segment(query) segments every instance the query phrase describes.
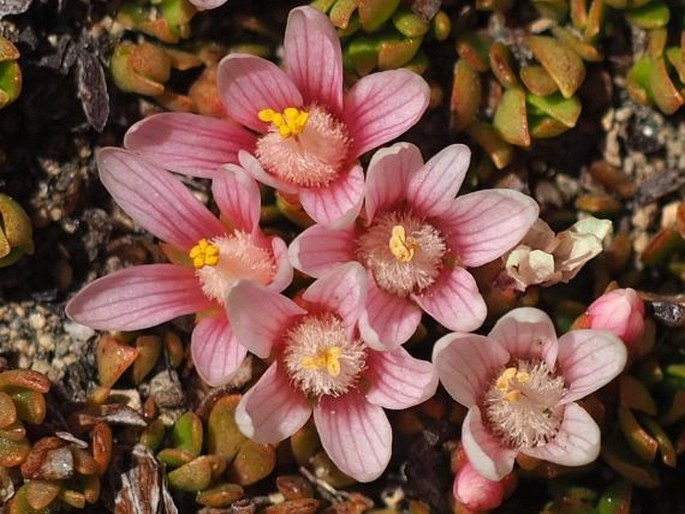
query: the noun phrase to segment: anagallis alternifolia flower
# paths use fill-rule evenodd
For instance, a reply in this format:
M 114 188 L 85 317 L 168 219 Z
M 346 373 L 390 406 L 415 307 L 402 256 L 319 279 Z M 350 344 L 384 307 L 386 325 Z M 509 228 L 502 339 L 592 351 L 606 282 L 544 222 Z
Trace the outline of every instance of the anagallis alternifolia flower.
M 448 334 L 436 342 L 432 358 L 441 382 L 454 399 L 469 409 L 462 426 L 462 445 L 470 462 L 478 473 L 491 480 L 498 481 L 512 471 L 515 458 L 518 453 L 566 466 L 576 466 L 590 463 L 598 456 L 600 448 L 600 429 L 589 414 L 576 402 L 608 383 L 624 369 L 627 357 L 625 345 L 612 332 L 596 330 L 573 330 L 557 339 L 553 323 L 543 311 L 532 308 L 519 308 L 511 311 L 500 319 L 487 336 L 461 333 Z
M 136 330 L 151 327 L 185 314 L 198 313 L 198 321 L 191 336 L 191 352 L 199 375 L 212 386 L 224 383 L 241 363 L 247 350 L 238 343 L 229 324 L 223 306 L 228 292 L 240 280 L 252 280 L 278 292 L 289 285 L 292 278 L 292 269 L 288 262 L 286 245 L 280 238 L 264 236 L 259 227 L 260 197 L 257 182 L 237 166 L 228 164 L 215 178 L 212 184 L 213 196 L 221 212 L 220 221 L 203 205 L 171 174 L 122 149 L 108 148 L 98 152 L 97 161 L 101 181 L 120 207 L 138 223 L 162 241 L 162 249 L 172 262 L 131 267 L 96 280 L 73 297 L 65 309 L 69 317 L 85 325 L 102 330 Z
M 486 315 L 486 306 L 473 277 L 465 268 L 479 266 L 500 257 L 523 237 L 537 217 L 538 209 L 536 202 L 524 194 L 508 189 L 482 190 L 455 198 L 468 168 L 471 151 L 464 145 L 450 145 L 424 164 L 418 147 L 407 143 L 399 143 L 376 152 L 368 166 L 365 196 L 365 217 L 336 230 L 316 224 L 297 237 L 290 246 L 289 253 L 293 265 L 314 278 L 342 263 L 358 260 L 369 274 L 369 292 L 360 328 L 366 341 L 375 348 L 395 346 L 405 341 L 415 332 L 423 310 L 451 331 L 473 331 L 481 325 Z
M 339 267 L 315 281 L 302 295 L 299 304 L 254 282 L 241 282 L 228 294 L 227 309 L 231 323 L 239 340 L 253 353 L 262 358 L 273 357 L 273 362 L 256 384 L 242 398 L 235 413 L 238 426 L 250 438 L 261 443 L 275 443 L 288 437 L 305 424 L 312 414 L 324 449 L 340 470 L 360 481 L 369 481 L 378 477 L 386 467 L 391 456 L 392 430 L 383 408 L 404 409 L 424 401 L 435 393 L 437 382 L 431 363 L 413 358 L 402 347 L 389 351 L 376 351 L 368 346 L 358 331 L 357 323 L 363 309 L 367 288 L 366 272 L 357 262 Z
M 305 211 L 316 221 L 327 225 L 343 223 L 356 217 L 363 201 L 364 173 L 356 160 L 360 155 L 397 137 L 417 122 L 427 107 L 429 99 L 429 86 L 420 76 L 407 70 L 392 70 L 371 74 L 361 79 L 348 91 L 343 91 L 343 67 L 339 39 L 328 17 L 313 8 L 305 6 L 291 10 L 287 23 L 284 42 L 285 71 L 268 61 L 252 55 L 232 54 L 222 59 L 218 69 L 219 94 L 230 117 L 239 123 L 190 114 L 165 113 L 152 116 L 133 126 L 126 135 L 125 145 L 173 171 L 212 178 L 221 164 L 237 161 L 258 180 L 292 197 L 297 196 Z

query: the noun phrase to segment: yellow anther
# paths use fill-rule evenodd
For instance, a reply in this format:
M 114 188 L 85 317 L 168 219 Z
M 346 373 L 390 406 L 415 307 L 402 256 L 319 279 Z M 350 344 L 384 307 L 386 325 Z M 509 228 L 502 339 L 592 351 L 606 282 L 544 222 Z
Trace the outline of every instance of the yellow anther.
M 263 109 L 258 112 L 258 117 L 261 121 L 273 124 L 278 130 L 281 137 L 286 138 L 291 136 L 300 134 L 304 129 L 309 117 L 309 113 L 294 107 L 287 107 L 280 113 L 272 109 Z
M 395 225 L 392 230 L 391 236 L 389 240 L 389 248 L 396 259 L 402 262 L 410 262 L 414 255 L 415 251 L 418 247 L 418 245 L 411 237 L 407 237 L 404 226 L 400 225 Z
M 508 401 L 512 402 L 516 402 L 520 400 L 522 395 L 521 391 L 517 389 L 513 389 L 513 390 L 507 392 L 504 396 L 504 398 Z
M 495 383 L 495 387 L 504 393 L 504 399 L 513 402 L 519 401 L 523 394 L 521 390 L 514 387 L 518 384 L 522 384 L 526 382 L 530 379 L 530 374 L 524 371 L 520 371 L 515 367 L 509 367 L 504 370 L 497 379 Z
M 325 368 L 329 375 L 336 378 L 340 373 L 340 364 L 341 348 L 335 346 L 327 349 L 315 356 L 309 357 L 303 357 L 301 360 L 301 365 L 306 369 L 320 369 Z
M 263 109 L 258 112 L 258 118 L 262 121 L 268 123 L 272 122 L 276 113 L 277 112 L 272 109 Z
M 193 266 L 198 269 L 204 266 L 214 266 L 218 263 L 219 257 L 219 248 L 216 246 L 210 243 L 205 239 L 201 239 L 189 252 L 189 256 L 192 261 Z
M 505 369 L 502 373 L 497 379 L 496 384 L 495 384 L 497 388 L 503 391 L 509 388 L 509 384 L 511 380 L 516 376 L 517 372 L 517 368 L 513 367 L 510 367 Z
M 520 384 L 526 383 L 530 378 L 530 377 L 529 373 L 522 371 L 520 371 L 516 373 L 515 377 L 517 382 Z

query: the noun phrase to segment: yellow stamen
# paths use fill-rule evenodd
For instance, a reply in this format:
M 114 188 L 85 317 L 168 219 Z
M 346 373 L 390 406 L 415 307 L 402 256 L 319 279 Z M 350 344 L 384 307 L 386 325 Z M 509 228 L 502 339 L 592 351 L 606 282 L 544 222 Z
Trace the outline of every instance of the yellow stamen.
M 219 248 L 216 246 L 208 242 L 207 239 L 202 239 L 189 251 L 189 256 L 192 261 L 193 266 L 197 269 L 201 268 L 204 266 L 214 266 L 218 263 L 219 257 Z
M 325 368 L 329 375 L 336 378 L 340 373 L 340 364 L 341 348 L 336 346 L 327 349 L 318 355 L 311 357 L 305 357 L 301 359 L 301 365 L 306 369 L 318 369 Z
M 415 251 L 418 247 L 418 245 L 411 237 L 407 237 L 404 226 L 400 225 L 395 225 L 392 230 L 391 236 L 389 240 L 389 248 L 396 259 L 402 262 L 410 262 L 414 255 Z
M 520 400 L 522 395 L 521 391 L 517 389 L 513 389 L 513 390 L 507 392 L 504 396 L 505 399 L 511 402 L 516 402 Z
M 514 367 L 510 367 L 505 369 L 502 373 L 497 379 L 496 384 L 495 384 L 497 388 L 503 391 L 509 388 L 509 383 L 511 379 L 515 377 L 518 369 Z
M 515 377 L 518 383 L 522 384 L 527 382 L 530 378 L 530 377 L 529 373 L 521 371 L 517 372 Z
M 524 371 L 520 371 L 515 367 L 509 367 L 504 370 L 497 379 L 495 383 L 495 387 L 504 393 L 504 398 L 511 402 L 516 402 L 520 400 L 523 394 L 520 390 L 513 386 L 526 383 L 530 378 L 530 374 Z
M 285 138 L 302 133 L 309 118 L 309 113 L 294 107 L 287 107 L 281 113 L 269 108 L 258 111 L 258 118 L 262 121 L 268 123 L 272 123 L 278 130 L 281 137 Z

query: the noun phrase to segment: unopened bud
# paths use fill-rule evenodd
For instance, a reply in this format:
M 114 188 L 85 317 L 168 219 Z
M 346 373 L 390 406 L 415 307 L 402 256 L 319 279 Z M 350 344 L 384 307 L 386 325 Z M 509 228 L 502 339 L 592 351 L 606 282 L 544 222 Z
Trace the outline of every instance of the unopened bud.
M 163 49 L 155 45 L 148 43 L 136 44 L 125 42 L 117 46 L 111 60 L 111 70 L 115 83 L 121 90 L 151 96 L 158 96 L 164 93 L 165 89 L 164 83 L 169 79 L 171 72 L 171 59 Z
M 505 496 L 510 490 L 515 479 L 513 474 L 508 475 L 503 479 L 499 481 L 493 481 L 481 476 L 468 461 L 461 467 L 455 478 L 453 488 L 453 493 L 457 501 L 472 511 L 481 511 L 490 510 L 500 506 Z
M 623 289 L 615 289 L 603 294 L 590 305 L 585 314 L 575 323 L 580 327 L 610 331 L 622 339 L 630 353 L 635 355 L 639 343 L 645 331 L 645 308 L 642 300 L 634 289 L 627 288 Z

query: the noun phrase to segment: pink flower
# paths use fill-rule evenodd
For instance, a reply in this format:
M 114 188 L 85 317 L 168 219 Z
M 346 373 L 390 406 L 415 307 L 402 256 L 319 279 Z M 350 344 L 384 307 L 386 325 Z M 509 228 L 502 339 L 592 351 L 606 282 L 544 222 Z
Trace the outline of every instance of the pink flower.
M 239 341 L 260 358 L 274 357 L 273 363 L 259 380 L 241 399 L 236 412 L 236 420 L 241 431 L 259 443 L 275 443 L 288 437 L 304 425 L 312 414 L 324 449 L 341 470 L 359 481 L 372 481 L 383 472 L 391 456 L 392 430 L 383 408 L 403 409 L 425 401 L 436 392 L 437 378 L 430 363 L 413 358 L 402 348 L 384 352 L 370 349 L 360 336 L 356 325 L 363 309 L 367 288 L 365 272 L 358 263 L 350 263 L 334 270 L 313 283 L 302 296 L 304 307 L 277 293 L 253 282 L 241 282 L 228 294 L 227 311 Z
M 104 330 L 136 330 L 151 327 L 185 314 L 202 313 L 192 335 L 191 351 L 198 373 L 209 385 L 218 385 L 226 381 L 246 356 L 246 349 L 237 342 L 223 308 L 224 301 L 231 288 L 240 280 L 248 279 L 264 284 L 275 291 L 282 291 L 292 280 L 292 269 L 287 261 L 285 244 L 281 239 L 265 237 L 259 228 L 260 198 L 257 183 L 237 166 L 229 165 L 213 181 L 212 192 L 222 214 L 223 223 L 208 210 L 171 174 L 152 165 L 126 150 L 108 147 L 98 152 L 97 161 L 101 181 L 122 209 L 139 224 L 163 241 L 162 248 L 173 264 L 154 264 L 137 266 L 117 272 L 94 281 L 74 296 L 66 307 L 68 316 L 78 322 L 93 328 Z
M 284 41 L 285 73 L 264 59 L 245 55 L 230 55 L 221 62 L 219 70 L 219 87 L 230 115 L 244 125 L 258 132 L 256 159 L 241 156 L 242 165 L 259 180 L 285 193 L 297 194 L 304 209 L 316 222 L 329 224 L 352 220 L 360 210 L 363 194 L 363 172 L 355 160 L 362 154 L 401 135 L 418 121 L 428 105 L 430 93 L 427 83 L 417 74 L 404 70 L 394 70 L 371 74 L 361 79 L 345 95 L 343 89 L 343 69 L 340 43 L 335 29 L 326 15 L 310 7 L 292 9 L 288 19 Z
M 360 326 L 364 339 L 374 348 L 395 347 L 408 339 L 417 328 L 423 310 L 450 330 L 473 331 L 481 325 L 486 315 L 486 305 L 472 276 L 465 268 L 482 265 L 499 257 L 517 243 L 537 218 L 538 207 L 534 200 L 518 192 L 505 189 L 479 191 L 455 198 L 467 171 L 471 151 L 464 145 L 450 145 L 424 164 L 419 149 L 409 143 L 398 143 L 375 153 L 368 168 L 365 198 L 365 220 L 336 229 L 318 225 L 309 228 L 294 240 L 288 251 L 293 266 L 316 278 L 341 263 L 357 260 L 366 268 L 369 276 L 369 293 Z
M 585 328 L 607 330 L 621 338 L 626 345 L 630 354 L 634 356 L 645 329 L 645 307 L 637 292 L 631 288 L 615 289 L 600 296 L 589 306 L 586 312 L 577 322 Z
M 507 478 L 498 481 L 494 481 L 484 477 L 478 473 L 468 460 L 458 471 L 453 484 L 453 493 L 456 500 L 472 511 L 484 511 L 494 509 L 500 506 L 509 488 L 512 475 L 507 475 Z
M 164 114 L 150 117 L 130 129 L 124 142 L 127 147 L 162 162 L 171 170 L 212 177 L 218 165 L 235 160 L 238 153 L 241 165 L 258 180 L 286 194 L 297 195 L 305 211 L 318 222 L 329 225 L 353 219 L 359 211 L 363 197 L 364 175 L 356 160 L 360 155 L 400 135 L 417 122 L 427 107 L 429 99 L 429 86 L 420 76 L 406 70 L 394 70 L 371 74 L 361 79 L 347 92 L 343 92 L 343 70 L 340 43 L 335 30 L 327 16 L 311 7 L 303 6 L 290 11 L 284 40 L 285 72 L 269 61 L 252 55 L 232 54 L 221 60 L 218 71 L 219 93 L 230 116 L 251 132 L 231 122 L 187 114 Z
M 436 343 L 433 358 L 440 380 L 451 396 L 469 409 L 462 426 L 462 443 L 467 456 L 476 471 L 487 479 L 498 481 L 512 471 L 515 457 L 519 453 L 566 466 L 576 466 L 590 463 L 597 457 L 600 447 L 600 430 L 593 418 L 575 402 L 604 386 L 623 370 L 627 357 L 625 346 L 616 336 L 607 331 L 577 330 L 569 332 L 557 339 L 553 323 L 543 311 L 532 308 L 517 308 L 502 317 L 487 336 L 459 333 L 447 334 Z

